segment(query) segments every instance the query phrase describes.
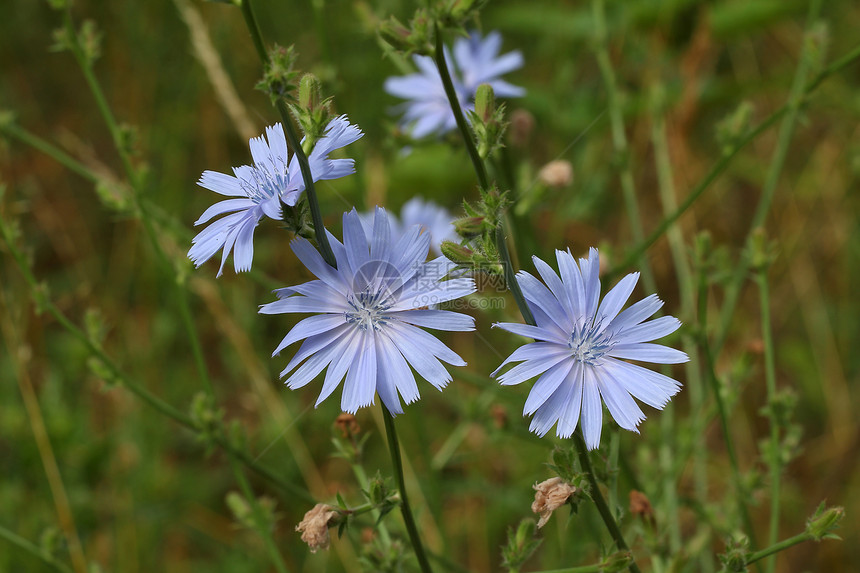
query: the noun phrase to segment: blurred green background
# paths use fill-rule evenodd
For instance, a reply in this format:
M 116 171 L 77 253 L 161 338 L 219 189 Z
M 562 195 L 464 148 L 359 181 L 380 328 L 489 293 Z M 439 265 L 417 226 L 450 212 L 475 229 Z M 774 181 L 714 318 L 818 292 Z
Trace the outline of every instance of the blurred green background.
M 122 390 L 106 386 L 87 366 L 87 351 L 48 316 L 37 314 L 21 275 L 4 248 L 0 248 L 0 305 L 3 339 L 0 376 L 0 525 L 36 542 L 60 522 L 21 390 L 33 386 L 86 555 L 108 571 L 266 571 L 270 566 L 258 536 L 236 526 L 223 499 L 237 487 L 227 459 Z M 779 384 L 798 393 L 797 421 L 803 428 L 800 455 L 784 470 L 782 535 L 795 534 L 822 499 L 849 509 L 841 533 L 847 542 L 806 543 L 780 555 L 777 571 L 856 571 L 860 490 L 856 464 L 860 441 L 857 419 L 859 354 L 857 184 L 860 173 L 860 65 L 827 79 L 801 113 L 766 227 L 779 252 L 770 274 Z M 147 165 L 146 197 L 179 223 L 162 229 L 162 247 L 180 262 L 191 243 L 193 221 L 217 196 L 194 185 L 200 173 L 251 162 L 246 139 L 279 119 L 265 96 L 253 89 L 261 69 L 238 8 L 194 1 L 114 2 L 75 0 L 75 20 L 93 19 L 104 35 L 96 73 L 119 120 L 137 127 L 137 162 Z M 721 156 L 715 125 L 748 100 L 754 124 L 785 103 L 801 50 L 807 3 L 786 0 L 638 0 L 607 5 L 611 53 L 622 92 L 631 163 L 646 233 L 662 219 L 652 139 L 655 89 L 663 95 L 669 149 L 677 192 L 682 199 Z M 183 411 L 201 389 L 167 274 L 159 266 L 141 224 L 104 206 L 92 184 L 12 137 L 0 143 L 0 180 L 8 186 L 0 206 L 3 217 L 18 221 L 38 278 L 48 284 L 55 303 L 79 325 L 89 309 L 98 309 L 108 326 L 104 347 L 130 376 Z M 479 331 L 442 337 L 469 362 L 442 395 L 423 383 L 423 398 L 397 419 L 417 489 L 413 499 L 428 546 L 471 571 L 498 570 L 507 528 L 529 515 L 533 484 L 546 478 L 551 440 L 532 437 L 519 414 L 529 385 L 499 390 L 487 376 L 517 344 L 510 336 L 490 329 L 491 322 L 516 316 L 509 306 L 476 314 Z M 612 264 L 634 243 L 620 195 L 603 83 L 595 60 L 591 6 L 585 2 L 493 0 L 482 12 L 480 28 L 504 33 L 504 50 L 521 49 L 527 65 L 506 78 L 529 91 L 507 107 L 531 113 L 535 126 L 525 139 L 508 145 L 520 181 L 531 182 L 542 165 L 558 157 L 574 164 L 574 184 L 547 194 L 519 223 L 521 264 L 531 271 L 530 253 L 546 258 L 555 248 L 599 246 Z M 271 301 L 270 288 L 309 280 L 287 247 L 288 235 L 269 220 L 256 231 L 255 280 L 228 270 L 216 281 L 217 262 L 190 273 L 189 289 L 218 403 L 248 431 L 251 454 L 320 501 L 332 501 L 336 490 L 355 505 L 362 500 L 347 462 L 331 455 L 339 400 L 332 398 L 314 410 L 318 384 L 290 392 L 276 379 L 292 351 L 272 360 L 270 353 L 297 318 L 258 316 L 257 305 Z M 367 133 L 344 154 L 356 159 L 357 175 L 318 186 L 323 210 L 337 236 L 341 211 L 381 204 L 396 210 L 416 193 L 457 211 L 460 200 L 477 195 L 471 166 L 457 138 L 418 146 L 404 158 L 392 136 L 395 100 L 382 92 L 383 78 L 400 73 L 397 62 L 385 57 L 373 30 L 391 13 L 406 21 L 414 5 L 400 1 L 256 1 L 265 39 L 298 48 L 300 68 L 320 76 L 339 113 L 345 113 Z M 44 2 L 10 0 L 0 6 L 0 109 L 16 113 L 18 125 L 55 143 L 102 176 L 123 179 L 121 164 L 73 56 L 49 49 L 61 18 Z M 680 222 L 686 244 L 706 229 L 731 261 L 739 256 L 775 145 L 778 131 L 772 128 L 750 144 Z M 769 429 L 759 411 L 765 399 L 757 292 L 748 282 L 717 369 L 739 394 L 730 422 L 742 470 L 766 471 L 757 446 Z M 311 506 L 251 474 L 254 490 L 275 500 L 280 519 L 275 537 L 292 571 L 356 571 L 362 543 L 360 526 L 325 551 L 312 556 L 292 529 Z M 593 563 L 604 531 L 595 510 L 584 507 L 577 516 L 562 510 L 541 533 L 546 541 L 528 570 Z M 623 451 L 655 506 L 661 507 L 661 485 L 651 474 L 662 440 L 658 413 L 650 410 L 641 435 L 622 434 Z M 860 7 L 851 0 L 827 0 L 819 32 L 826 63 L 857 47 Z M 711 505 L 717 516 L 730 506 L 728 461 L 716 421 L 707 428 Z M 191 42 L 205 34 L 240 100 L 232 115 L 225 110 Z M 662 238 L 647 253 L 668 312 L 678 315 L 678 288 L 667 242 Z M 358 422 L 369 437 L 365 468 L 391 473 L 376 407 L 359 411 Z M 0 540 L 0 571 L 48 571 L 39 560 Z M 761 539 L 767 529 L 767 489 L 759 489 L 753 515 Z M 691 418 L 687 391 L 674 400 L 680 441 Z M 692 503 L 683 520 L 685 537 L 693 535 L 701 519 Z M 677 485 L 682 504 L 692 496 L 688 470 Z M 712 306 L 718 310 L 722 291 L 715 286 Z M 723 551 L 722 538 L 714 534 L 713 552 Z M 622 492 L 633 486 L 622 475 Z

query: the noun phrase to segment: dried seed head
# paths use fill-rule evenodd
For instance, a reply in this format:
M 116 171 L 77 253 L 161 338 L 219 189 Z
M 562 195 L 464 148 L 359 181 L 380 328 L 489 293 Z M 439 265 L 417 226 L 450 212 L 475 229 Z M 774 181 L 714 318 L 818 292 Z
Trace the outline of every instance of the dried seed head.
M 576 488 L 565 482 L 560 477 L 554 477 L 533 486 L 536 492 L 534 501 L 531 508 L 534 513 L 540 514 L 540 518 L 537 525 L 538 528 L 542 528 L 548 521 L 554 511 L 566 503 L 570 496 L 576 492 Z
M 330 542 L 330 537 L 328 531 L 329 523 L 337 514 L 334 507 L 326 504 L 317 504 L 315 507 L 306 513 L 302 521 L 296 526 L 296 530 L 302 533 L 301 538 L 309 547 L 311 552 L 314 553 L 320 549 L 328 549 Z

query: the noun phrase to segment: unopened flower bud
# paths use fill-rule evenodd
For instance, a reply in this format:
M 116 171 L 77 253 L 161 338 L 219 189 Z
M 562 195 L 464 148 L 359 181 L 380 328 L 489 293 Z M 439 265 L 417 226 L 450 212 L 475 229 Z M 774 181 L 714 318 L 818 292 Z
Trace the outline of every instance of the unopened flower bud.
M 388 20 L 383 21 L 380 25 L 378 31 L 383 40 L 384 40 L 394 48 L 398 50 L 407 51 L 411 47 L 410 40 L 411 31 L 395 17 L 391 16 Z
M 836 507 L 824 508 L 822 503 L 818 508 L 815 514 L 808 520 L 806 528 L 807 533 L 817 541 L 819 541 L 827 536 L 833 529 L 837 528 L 844 516 L 845 511 L 843 507 Z
M 554 511 L 566 503 L 570 496 L 576 492 L 576 488 L 565 482 L 560 477 L 554 477 L 533 486 L 536 492 L 534 501 L 530 509 L 535 513 L 541 514 L 537 526 L 538 528 L 542 528 L 548 521 Z
M 478 86 L 475 98 L 475 111 L 482 122 L 487 123 L 492 120 L 496 109 L 494 91 L 490 84 L 484 83 Z
M 466 264 L 470 262 L 474 251 L 451 241 L 443 241 L 441 245 L 442 254 L 451 261 L 458 264 Z
M 618 551 L 606 557 L 601 564 L 601 573 L 616 573 L 628 568 L 633 561 L 631 553 L 628 551 Z
M 313 74 L 307 73 L 301 79 L 299 85 L 299 105 L 309 112 L 314 112 L 320 105 L 322 100 L 321 95 L 321 85 L 319 80 Z
M 565 160 L 555 160 L 548 163 L 541 168 L 538 174 L 538 179 L 547 186 L 554 189 L 564 189 L 572 184 L 574 176 L 573 168 L 570 162 Z
M 473 237 L 482 234 L 484 227 L 484 217 L 464 217 L 454 221 L 453 224 L 456 232 L 460 237 L 467 238 Z
M 315 507 L 306 513 L 302 521 L 296 526 L 296 530 L 302 533 L 301 538 L 309 547 L 311 552 L 314 553 L 320 549 L 328 549 L 330 542 L 330 537 L 328 531 L 330 526 L 335 525 L 334 521 L 338 514 L 333 507 L 325 504 L 317 504 Z

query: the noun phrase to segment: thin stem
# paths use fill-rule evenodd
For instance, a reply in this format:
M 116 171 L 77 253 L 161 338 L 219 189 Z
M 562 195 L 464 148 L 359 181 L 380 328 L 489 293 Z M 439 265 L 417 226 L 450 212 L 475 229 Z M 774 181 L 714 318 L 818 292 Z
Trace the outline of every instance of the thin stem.
M 593 468 L 590 461 L 588 450 L 581 432 L 581 428 L 578 426 L 573 435 L 574 442 L 581 465 L 585 473 L 589 483 L 591 491 L 591 496 L 610 534 L 619 550 L 626 551 L 630 551 L 614 517 L 600 490 Z M 634 560 L 631 562 L 628 568 L 631 573 L 641 573 Z
M 663 432 L 663 440 L 660 447 L 660 458 L 664 475 L 663 489 L 668 508 L 670 550 L 677 555 L 681 548 L 681 531 L 678 510 L 675 463 L 672 456 L 677 450 L 674 408 L 669 406 L 661 417 L 661 428 Z M 656 100 L 664 88 L 659 84 L 652 95 L 652 137 L 660 198 L 664 214 L 668 216 L 677 206 L 674 176 L 667 139 L 665 118 Z M 676 275 L 681 299 L 681 317 L 691 317 L 695 312 L 695 287 L 686 253 L 682 231 L 678 225 L 674 225 L 666 231 Z M 694 464 L 694 479 L 698 499 L 706 499 L 706 473 L 704 465 L 703 433 L 694 433 L 697 453 Z M 701 381 L 696 361 L 692 360 L 685 365 L 693 411 L 700 412 L 702 400 L 700 388 Z M 684 350 L 695 360 L 695 344 L 687 337 L 683 337 Z M 705 570 L 712 570 L 712 562 L 704 556 L 699 565 Z M 694 425 L 698 417 L 693 417 Z
M 786 107 L 786 114 L 780 126 L 777 142 L 761 195 L 748 231 L 745 243 L 748 243 L 753 234 L 764 224 L 768 214 L 783 170 L 805 92 L 806 80 L 810 71 L 812 57 L 810 53 L 814 48 L 804 33 L 801 53 Z M 727 286 L 720 316 L 719 330 L 714 346 L 715 354 L 719 354 L 725 341 L 740 293 L 750 267 L 750 260 L 746 257 L 741 257 Z M 822 0 L 813 0 L 810 4 L 806 26 L 807 34 L 817 19 Z
M 773 546 L 777 542 L 779 535 L 780 506 L 781 502 L 780 493 L 781 465 L 779 424 L 775 413 L 772 409 L 776 403 L 776 384 L 774 350 L 770 305 L 769 284 L 766 267 L 762 266 L 758 273 L 761 314 L 761 325 L 764 349 L 765 374 L 768 402 L 771 408 L 769 413 L 770 421 L 770 453 L 768 461 L 770 473 L 770 505 L 769 544 Z M 775 570 L 776 558 L 768 559 L 766 570 L 771 573 Z
M 27 131 L 19 127 L 13 122 L 0 123 L 0 131 L 9 136 L 14 137 L 47 155 L 73 172 L 93 183 L 98 183 L 102 178 L 86 166 L 57 147 Z
M 751 564 L 805 541 L 811 540 L 815 539 L 809 534 L 804 532 L 774 544 L 769 547 L 753 553 L 747 558 L 746 563 Z
M 143 191 L 139 172 L 134 167 L 123 139 L 122 133 L 92 68 L 91 62 L 84 53 L 75 31 L 70 6 L 64 12 L 64 24 L 69 41 L 69 46 L 82 72 L 111 135 L 115 147 L 120 157 L 123 167 L 132 189 L 132 198 L 139 213 L 142 223 L 159 261 L 167 274 L 171 275 L 177 293 L 176 297 L 198 369 L 199 374 L 211 396 L 215 392 L 204 363 L 200 341 L 192 319 L 188 298 L 183 284 L 176 280 L 172 263 L 161 247 L 158 235 L 146 210 L 146 206 L 142 200 Z
M 57 307 L 46 296 L 42 288 L 32 272 L 25 257 L 12 241 L 11 230 L 0 216 L 0 233 L 9 251 L 30 288 L 33 297 L 38 307 L 52 316 L 60 325 L 81 342 L 94 357 L 98 359 L 109 372 L 112 379 L 160 413 L 196 433 L 202 435 L 202 430 L 196 426 L 191 417 L 177 409 L 150 392 L 144 387 L 127 376 L 104 351 L 99 343 L 91 338 L 86 332 L 77 326 Z M 284 480 L 272 470 L 258 463 L 244 451 L 234 448 L 225 438 L 216 435 L 211 439 L 224 450 L 231 453 L 251 469 L 293 495 L 310 502 L 316 501 L 309 493 Z
M 400 450 L 393 417 L 383 404 L 382 409 L 389 450 L 397 481 L 401 499 L 401 510 L 409 537 L 421 569 L 423 573 L 433 573 L 426 554 L 409 504 Z
M 279 99 L 276 103 L 276 107 L 281 117 L 287 140 L 298 161 L 314 226 L 314 234 L 324 260 L 335 269 L 337 264 L 326 233 L 321 211 L 315 189 L 312 174 L 306 153 L 303 149 L 292 122 L 289 111 L 283 100 Z M 270 58 L 265 48 L 262 35 L 253 10 L 251 0 L 241 0 L 242 12 L 256 50 L 264 66 L 269 66 Z
M 67 543 L 73 567 L 77 573 L 86 573 L 88 567 L 67 493 L 46 426 L 39 402 L 28 370 L 20 353 L 22 344 L 13 320 L 9 319 L 1 323 L 8 353 L 13 359 L 14 371 L 47 480 L 59 522 Z M 3 305 L 4 315 L 11 317 L 9 312 L 5 292 L 1 296 Z
M 616 276 L 637 261 L 641 255 L 645 251 L 665 233 L 667 229 L 685 213 L 708 188 L 726 169 L 736 155 L 751 142 L 772 126 L 788 112 L 791 104 L 787 103 L 774 112 L 733 145 L 714 165 L 705 177 L 690 193 L 677 209 L 669 216 L 664 218 L 655 230 L 626 255 L 624 259 L 607 273 L 608 277 Z M 823 70 L 811 81 L 804 87 L 798 105 L 803 105 L 824 80 L 830 76 L 837 73 L 860 58 L 860 46 L 858 46 Z
M 37 557 L 61 573 L 72 573 L 71 569 L 63 563 L 59 562 L 51 555 L 38 546 L 1 525 L 0 526 L 0 537 L 6 540 L 16 546 L 24 550 Z
M 704 275 L 700 274 L 699 281 L 699 313 L 702 350 L 705 360 L 706 376 L 711 386 L 716 404 L 722 432 L 732 472 L 732 477 L 738 509 L 744 527 L 753 545 L 756 546 L 755 534 L 745 500 L 746 492 L 743 486 L 733 440 L 729 429 L 727 408 L 723 399 L 721 386 L 715 370 L 713 354 L 706 336 L 707 328 L 707 287 Z
M 500 224 L 496 229 L 496 244 L 499 254 L 500 261 L 503 267 L 506 285 L 513 295 L 522 316 L 525 322 L 532 325 L 536 324 L 532 314 L 525 300 L 515 276 L 515 268 L 511 260 L 507 245 L 504 228 Z
M 485 190 L 489 190 L 489 181 L 485 167 L 475 145 L 474 136 L 471 129 L 465 119 L 449 70 L 445 57 L 444 48 L 438 23 L 435 26 L 435 52 L 434 57 L 450 106 L 455 118 L 458 128 L 463 136 L 464 142 L 477 175 L 480 187 Z
M 229 455 L 230 464 L 235 476 L 244 496 L 250 505 L 253 513 L 253 522 L 256 530 L 263 539 L 272 562 L 278 573 L 289 573 L 282 556 L 279 552 L 271 531 L 267 526 L 266 520 L 261 506 L 257 498 L 251 488 L 242 470 L 233 455 Z
M 643 241 L 644 233 L 634 183 L 629 150 L 625 130 L 621 100 L 617 85 L 615 73 L 609 55 L 604 6 L 603 0 L 593 0 L 592 5 L 597 45 L 596 56 L 607 93 L 612 138 L 616 156 L 621 165 L 620 178 L 622 193 L 634 241 L 639 244 Z M 645 287 L 650 292 L 656 292 L 656 285 L 652 271 L 646 260 L 641 258 L 643 251 L 637 257 Z

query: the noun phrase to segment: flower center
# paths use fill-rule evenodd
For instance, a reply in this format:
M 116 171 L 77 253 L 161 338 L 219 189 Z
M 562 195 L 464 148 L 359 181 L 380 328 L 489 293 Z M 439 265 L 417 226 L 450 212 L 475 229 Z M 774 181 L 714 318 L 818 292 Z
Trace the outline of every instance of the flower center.
M 347 301 L 351 309 L 343 314 L 347 323 L 356 325 L 358 329 L 365 330 L 372 329 L 376 331 L 380 330 L 392 317 L 386 313 L 393 304 L 388 298 L 383 296 L 385 292 L 370 292 L 366 290 L 348 296 Z
M 286 158 L 270 156 L 268 157 L 270 164 L 257 165 L 249 169 L 251 179 L 240 179 L 242 189 L 251 200 L 258 204 L 278 195 L 287 188 L 290 178 Z
M 589 317 L 581 326 L 577 324 L 569 338 L 568 345 L 573 352 L 573 357 L 580 362 L 590 365 L 598 365 L 605 354 L 611 350 L 615 343 L 607 330 L 601 331 L 602 321 L 595 322 Z

